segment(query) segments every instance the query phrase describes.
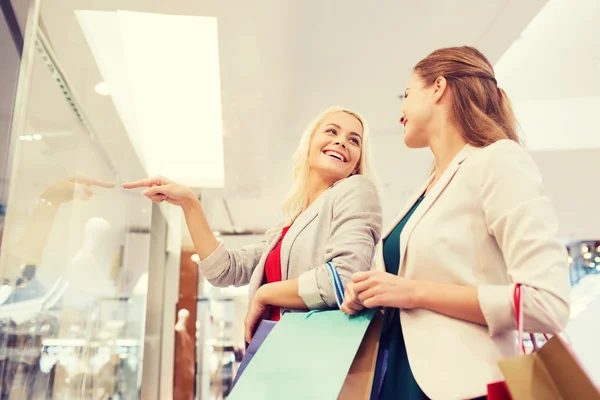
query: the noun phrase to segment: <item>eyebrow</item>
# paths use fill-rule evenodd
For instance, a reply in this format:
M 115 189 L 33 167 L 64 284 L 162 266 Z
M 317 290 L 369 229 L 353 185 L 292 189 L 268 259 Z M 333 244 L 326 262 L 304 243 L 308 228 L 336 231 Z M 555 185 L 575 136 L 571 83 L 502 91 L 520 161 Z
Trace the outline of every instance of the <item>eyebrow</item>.
M 332 126 L 336 127 L 336 128 L 341 130 L 342 128 L 338 124 L 332 123 L 328 123 L 326 127 L 328 126 Z M 355 132 L 350 132 L 350 134 L 359 137 L 362 141 L 362 136 L 359 134 Z

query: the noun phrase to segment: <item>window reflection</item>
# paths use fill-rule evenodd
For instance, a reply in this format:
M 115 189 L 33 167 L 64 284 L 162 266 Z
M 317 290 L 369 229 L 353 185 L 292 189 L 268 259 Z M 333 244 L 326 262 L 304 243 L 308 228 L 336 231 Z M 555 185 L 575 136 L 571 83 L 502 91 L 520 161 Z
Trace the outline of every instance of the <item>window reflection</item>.
M 0 398 L 43 398 L 55 396 L 63 398 L 135 398 L 139 395 L 147 287 L 150 212 L 117 185 L 121 172 L 96 137 L 92 126 L 85 118 L 85 108 L 94 107 L 93 101 L 82 105 L 77 98 L 77 88 L 70 85 L 67 71 L 63 70 L 43 33 L 38 31 L 21 127 L 16 136 L 11 176 L 6 179 L 10 185 L 2 236 L 0 274 Z M 139 160 L 131 158 L 129 164 L 141 169 Z

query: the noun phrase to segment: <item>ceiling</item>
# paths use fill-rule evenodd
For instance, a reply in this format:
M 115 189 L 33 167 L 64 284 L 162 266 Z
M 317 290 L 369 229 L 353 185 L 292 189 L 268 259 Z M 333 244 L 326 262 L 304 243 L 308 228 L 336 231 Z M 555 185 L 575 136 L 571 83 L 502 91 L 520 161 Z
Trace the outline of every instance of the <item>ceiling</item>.
M 499 83 L 510 94 L 525 139 L 530 150 L 541 151 L 584 149 L 600 149 L 600 120 L 591 117 L 600 109 L 600 26 L 600 2 L 596 0 L 552 0 L 546 4 L 535 18 L 495 65 L 496 73 Z
M 214 229 L 231 229 L 222 201 L 223 197 L 227 200 L 237 228 L 266 229 L 279 219 L 279 203 L 289 184 L 290 159 L 303 129 L 321 110 L 337 104 L 358 110 L 367 117 L 371 130 L 376 161 L 381 176 L 384 207 L 392 214 L 397 206 L 421 181 L 431 159 L 426 151 L 405 151 L 397 119 L 401 105 L 398 96 L 403 90 L 412 66 L 430 51 L 441 46 L 468 44 L 477 46 L 495 63 L 547 1 L 542 0 L 514 1 L 496 0 L 482 2 L 478 0 L 446 1 L 381 1 L 376 8 L 359 0 L 297 1 L 258 0 L 251 3 L 238 0 L 232 8 L 231 2 L 182 0 L 169 2 L 138 0 L 127 2 L 127 10 L 172 14 L 214 16 L 218 22 L 225 166 L 225 188 L 221 190 L 201 190 L 209 218 Z M 96 135 L 109 155 L 121 180 L 137 179 L 145 174 L 110 97 L 100 96 L 94 90 L 96 83 L 103 81 L 74 14 L 75 10 L 116 10 L 123 7 L 122 1 L 43 0 L 41 4 L 41 21 L 52 48 Z M 61 128 L 59 114 L 72 119 L 57 108 L 64 107 L 45 98 L 46 89 L 37 96 L 45 106 L 37 117 L 47 127 Z M 173 143 L 166 151 L 175 152 L 186 143 Z M 424 174 L 403 174 L 421 166 Z

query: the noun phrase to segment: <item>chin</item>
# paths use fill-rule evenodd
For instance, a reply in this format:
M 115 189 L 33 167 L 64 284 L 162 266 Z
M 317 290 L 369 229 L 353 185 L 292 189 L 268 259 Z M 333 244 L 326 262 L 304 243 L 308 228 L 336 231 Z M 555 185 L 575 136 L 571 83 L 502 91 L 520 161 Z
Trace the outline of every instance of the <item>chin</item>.
M 404 143 L 408 148 L 412 148 L 414 149 L 419 148 L 423 148 L 428 147 L 428 141 L 423 138 L 418 136 L 410 135 L 405 135 L 404 138 Z

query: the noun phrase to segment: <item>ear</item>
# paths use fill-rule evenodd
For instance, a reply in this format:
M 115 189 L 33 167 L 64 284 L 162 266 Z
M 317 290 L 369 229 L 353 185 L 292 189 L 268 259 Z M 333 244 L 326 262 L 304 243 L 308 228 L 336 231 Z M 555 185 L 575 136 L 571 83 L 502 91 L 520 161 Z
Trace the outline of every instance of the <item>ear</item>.
M 433 96 L 434 94 L 434 102 L 437 102 L 436 103 L 441 100 L 444 95 L 447 91 L 448 86 L 447 85 L 448 83 L 445 77 L 441 76 L 440 75 L 435 81 L 433 85 L 434 89 Z

